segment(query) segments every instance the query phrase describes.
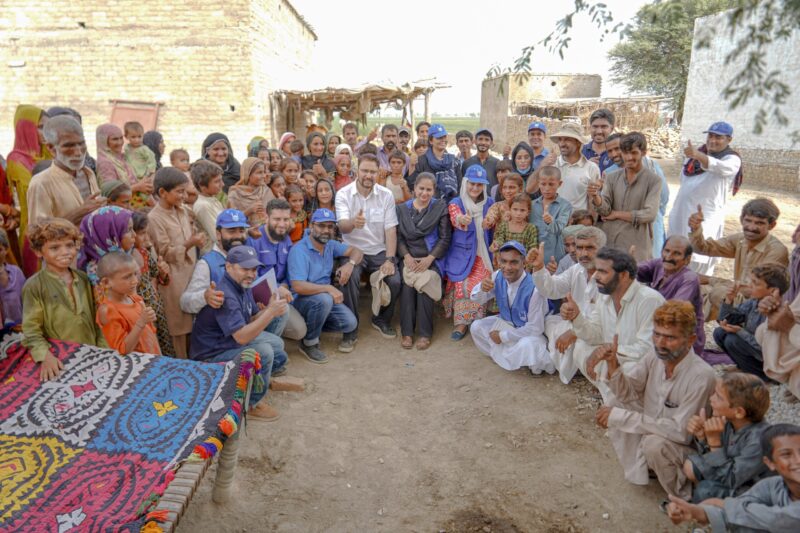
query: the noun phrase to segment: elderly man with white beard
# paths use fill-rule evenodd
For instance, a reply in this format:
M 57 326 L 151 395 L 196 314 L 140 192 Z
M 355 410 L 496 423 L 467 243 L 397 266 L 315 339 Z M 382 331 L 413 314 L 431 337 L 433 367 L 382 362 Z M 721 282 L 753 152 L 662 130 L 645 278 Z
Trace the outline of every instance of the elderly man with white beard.
M 529 262 L 533 268 L 533 279 L 539 293 L 547 299 L 558 300 L 571 297 L 582 313 L 587 316 L 591 315 L 598 293 L 597 286 L 593 277 L 595 270 L 594 260 L 597 253 L 606 243 L 606 236 L 599 228 L 588 226 L 576 231 L 575 240 L 577 263 L 560 274 L 551 275 L 545 267 L 545 257 L 541 243 L 538 252 L 535 248 L 528 253 Z M 573 357 L 576 342 L 580 342 L 572 327 L 572 323 L 558 315 L 550 315 L 545 318 L 545 334 L 548 340 L 549 353 L 563 383 L 568 384 L 577 371 L 578 366 Z
M 56 217 L 64 218 L 77 225 L 85 216 L 104 204 L 106 200 L 99 197 L 100 192 L 94 173 L 84 164 L 87 150 L 82 127 L 74 117 L 63 115 L 52 118 L 45 125 L 43 133 L 49 150 L 55 155 L 53 163 L 49 168 L 33 177 L 30 183 L 27 195 L 29 223 L 33 223 L 45 218 Z M 85 197 L 81 194 L 82 189 L 90 194 Z

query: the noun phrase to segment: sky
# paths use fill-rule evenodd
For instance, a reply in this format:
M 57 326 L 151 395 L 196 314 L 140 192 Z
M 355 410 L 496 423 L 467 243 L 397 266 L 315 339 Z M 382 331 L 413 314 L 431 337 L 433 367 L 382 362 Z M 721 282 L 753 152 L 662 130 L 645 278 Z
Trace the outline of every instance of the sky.
M 419 0 L 404 0 L 395 4 L 362 0 L 346 0 L 339 2 L 321 2 L 317 0 L 289 0 L 314 28 L 318 36 L 309 72 L 316 87 L 345 86 L 388 80 L 399 83 L 435 77 L 453 88 L 435 91 L 431 98 L 432 111 L 443 114 L 480 112 L 481 82 L 492 65 L 511 66 L 523 47 L 537 42 L 551 32 L 556 22 L 571 10 L 573 1 L 525 1 L 493 0 L 484 3 Z M 614 35 L 600 43 L 600 33 L 583 13 L 575 19 L 571 42 L 563 60 L 539 46 L 532 59 L 532 71 L 542 73 L 580 73 L 603 75 L 603 97 L 626 95 L 625 87 L 613 85 L 606 74 L 611 66 L 605 54 L 620 39 Z M 605 0 L 616 21 L 630 21 L 638 9 L 648 2 L 637 0 Z M 486 13 L 480 11 L 479 6 L 487 6 Z

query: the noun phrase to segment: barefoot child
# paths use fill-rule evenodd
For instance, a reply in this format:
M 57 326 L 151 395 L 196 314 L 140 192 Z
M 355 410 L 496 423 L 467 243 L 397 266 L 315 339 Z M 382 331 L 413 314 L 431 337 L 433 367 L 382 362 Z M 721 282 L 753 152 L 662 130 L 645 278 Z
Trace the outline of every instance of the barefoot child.
M 307 213 L 304 208 L 305 198 L 302 190 L 297 185 L 293 185 L 286 188 L 286 198 L 291 207 L 291 223 L 289 235 L 293 244 L 302 239 L 305 230 L 308 226 L 308 218 Z
M 502 220 L 497 226 L 495 230 L 493 243 L 489 250 L 494 254 L 508 241 L 514 241 L 518 242 L 524 246 L 526 251 L 526 258 L 529 251 L 538 246 L 538 231 L 536 227 L 527 220 L 529 220 L 531 203 L 529 197 L 524 193 L 519 193 L 512 200 L 510 211 L 510 220 Z M 495 264 L 499 267 L 499 256 L 495 254 L 494 258 Z
M 557 191 L 561 184 L 561 171 L 556 167 L 547 166 L 539 168 L 539 191 L 541 195 L 533 201 L 530 220 L 538 229 L 539 242 L 544 242 L 545 261 L 557 264 L 566 253 L 563 240 L 562 231 L 567 226 L 572 210 L 572 205 L 558 195 Z
M 133 351 L 161 355 L 154 324 L 156 317 L 154 310 L 144 304 L 143 300 L 136 292 L 138 281 L 138 265 L 133 257 L 123 252 L 112 252 L 103 256 L 98 263 L 97 271 L 105 296 L 103 303 L 97 309 L 97 323 L 102 329 L 103 333 L 111 348 L 126 356 Z
M 693 484 L 692 503 L 699 503 L 709 498 L 725 498 L 743 492 L 767 473 L 767 466 L 762 462 L 761 437 L 769 425 L 763 419 L 770 405 L 769 391 L 764 383 L 756 376 L 735 371 L 728 372 L 717 378 L 715 390 L 711 397 L 712 417 L 706 418 L 705 409 L 690 419 L 687 428 L 695 437 L 695 443 L 699 455 L 690 455 L 684 464 L 684 473 Z
M 216 217 L 225 209 L 218 197 L 223 188 L 223 170 L 217 164 L 207 160 L 200 160 L 191 165 L 191 178 L 199 194 L 197 200 L 191 208 L 195 216 L 198 225 L 205 235 L 207 240 L 207 245 L 201 252 L 208 252 L 216 241 Z
M 49 218 L 28 226 L 27 235 L 32 249 L 38 258 L 43 261 L 43 268 L 29 279 L 23 287 L 23 345 L 28 348 L 34 361 L 41 364 L 40 379 L 46 381 L 57 378 L 64 365 L 50 351 L 49 338 L 102 347 L 108 347 L 102 332 L 95 322 L 96 311 L 91 285 L 85 273 L 71 267 L 77 255 L 81 238 L 78 228 L 67 220 L 56 218 Z
M 170 266 L 171 284 L 159 287 L 176 356 L 180 358 L 186 358 L 188 353 L 188 342 L 192 327 L 192 316 L 182 311 L 179 304 L 180 297 L 190 281 L 198 251 L 202 249 L 207 239 L 204 233 L 198 232 L 194 227 L 192 213 L 183 205 L 183 201 L 188 180 L 183 173 L 171 166 L 159 170 L 155 175 L 154 188 L 158 197 L 158 203 L 148 214 L 148 232 L 157 252 Z
M 132 121 L 124 123 L 124 135 L 128 143 L 125 148 L 125 159 L 130 164 L 134 171 L 137 182 L 152 184 L 152 180 L 156 169 L 156 162 L 155 155 L 150 148 L 143 144 L 143 139 L 144 131 L 143 126 L 138 122 Z M 131 201 L 134 208 L 137 209 L 147 206 L 152 207 L 155 203 L 151 195 L 143 191 L 135 193 Z
M 157 338 L 162 354 L 171 356 L 175 354 L 168 327 L 162 301 L 157 287 L 170 285 L 169 265 L 162 258 L 154 253 L 149 235 L 147 231 L 148 221 L 147 214 L 136 212 L 133 216 L 133 229 L 135 233 L 134 256 L 139 262 L 140 273 L 137 294 L 142 297 L 146 306 L 152 308 L 156 314 L 156 328 Z
M 517 174 L 512 174 L 504 178 L 501 186 L 502 195 L 501 200 L 493 204 L 489 210 L 486 217 L 483 222 L 483 229 L 489 229 L 495 228 L 502 220 L 510 220 L 510 214 L 511 204 L 513 200 L 523 189 L 523 179 Z

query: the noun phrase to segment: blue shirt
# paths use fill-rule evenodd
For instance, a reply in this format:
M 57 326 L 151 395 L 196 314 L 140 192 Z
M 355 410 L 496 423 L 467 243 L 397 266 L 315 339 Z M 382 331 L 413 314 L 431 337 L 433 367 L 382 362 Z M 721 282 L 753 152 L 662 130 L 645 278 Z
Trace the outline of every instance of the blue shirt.
M 248 237 L 245 244 L 254 248 L 258 255 L 259 260 L 263 263 L 264 267 L 259 267 L 258 272 L 259 276 L 263 275 L 271 269 L 274 269 L 277 283 L 288 285 L 287 270 L 287 265 L 289 253 L 292 246 L 292 242 L 288 235 L 280 242 L 274 243 L 268 238 L 266 225 L 262 225 L 259 229 L 261 233 L 261 237 L 255 239 Z
M 593 150 L 592 145 L 591 141 L 582 147 L 581 151 L 584 156 L 587 160 L 590 160 L 594 157 L 599 157 L 598 165 L 600 170 L 601 174 L 614 164 L 613 160 L 608 156 L 608 152 L 604 151 L 599 154 Z
M 233 337 L 234 333 L 247 325 L 258 310 L 250 289 L 245 289 L 233 280 L 227 272 L 217 285 L 217 290 L 224 292 L 224 302 L 220 308 L 216 309 L 206 306 L 197 314 L 192 331 L 189 357 L 194 360 L 205 360 L 225 351 L 242 347 Z
M 536 198 L 531 205 L 531 213 L 529 221 L 537 227 L 538 233 L 538 239 L 540 243 L 544 242 L 545 263 L 549 262 L 551 256 L 555 258 L 556 262 L 560 261 L 566 253 L 563 241 L 562 231 L 569 223 L 569 219 L 572 212 L 572 205 L 558 195 L 548 207 L 548 212 L 551 216 L 553 220 L 551 224 L 546 224 L 543 218 L 544 210 L 543 197 Z
M 327 242 L 321 255 L 313 245 L 310 236 L 307 234 L 290 249 L 288 260 L 288 274 L 289 282 L 298 281 L 304 281 L 320 285 L 330 285 L 333 270 L 334 258 L 344 256 L 349 248 L 347 244 L 333 240 Z
M 533 161 L 533 167 L 534 171 L 537 170 L 540 165 L 545 158 L 549 153 L 549 151 L 547 148 L 543 148 L 541 154 L 537 155 L 534 156 Z

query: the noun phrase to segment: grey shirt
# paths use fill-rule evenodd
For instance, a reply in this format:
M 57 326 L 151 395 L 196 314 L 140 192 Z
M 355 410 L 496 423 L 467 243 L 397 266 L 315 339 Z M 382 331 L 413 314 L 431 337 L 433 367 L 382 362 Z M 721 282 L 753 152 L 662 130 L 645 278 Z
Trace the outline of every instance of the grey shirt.
M 800 531 L 800 501 L 793 501 L 782 477 L 778 476 L 773 476 L 760 481 L 749 490 L 738 497 L 725 499 L 723 508 L 700 504 L 706 513 L 714 533 L 723 533 L 727 531 L 737 533 L 758 532 L 767 531 L 771 533 L 791 533 Z
M 475 164 L 481 165 L 487 171 L 487 178 L 490 184 L 489 189 L 498 183 L 496 176 L 496 169 L 499 159 L 493 156 L 489 155 L 484 163 L 482 163 L 477 154 L 463 161 L 462 166 L 462 172 L 466 172 L 466 169 Z

